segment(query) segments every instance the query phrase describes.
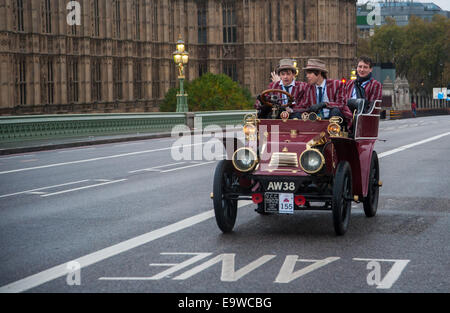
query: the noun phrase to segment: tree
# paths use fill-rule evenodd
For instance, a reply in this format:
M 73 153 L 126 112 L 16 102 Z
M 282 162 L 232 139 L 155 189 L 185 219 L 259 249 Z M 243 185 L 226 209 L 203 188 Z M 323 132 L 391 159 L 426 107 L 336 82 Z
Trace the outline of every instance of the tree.
M 357 55 L 360 56 L 368 56 L 375 60 L 375 59 L 372 54 L 372 51 L 370 47 L 370 39 L 368 38 L 364 38 L 358 37 L 357 42 Z
M 376 27 L 374 36 L 369 39 L 370 53 L 367 53 L 377 62 L 390 62 L 395 64 L 397 75 L 406 76 L 410 84 L 411 89 L 416 91 L 423 88 L 431 93 L 431 88 L 445 84 L 449 77 L 450 43 L 448 39 L 450 35 L 450 19 L 440 15 L 435 15 L 432 21 L 428 22 L 414 16 L 410 18 L 408 25 L 401 27 L 397 25 L 393 19 L 387 19 L 387 24 L 377 28 Z
M 224 74 L 215 75 L 211 73 L 207 73 L 191 82 L 185 82 L 185 89 L 188 96 L 188 101 L 189 111 L 205 111 L 228 110 L 239 110 L 252 109 L 254 101 L 250 93 L 247 89 L 241 87 L 228 76 Z M 176 100 L 177 88 L 171 88 L 166 95 L 160 109 L 163 112 L 174 112 L 176 109 Z
M 386 19 L 387 24 L 384 25 L 375 29 L 375 33 L 370 42 L 370 47 L 372 51 L 372 57 L 378 62 L 387 62 L 395 64 L 398 58 L 400 50 L 404 43 L 404 34 L 403 30 L 400 26 L 396 25 L 395 21 L 391 17 Z

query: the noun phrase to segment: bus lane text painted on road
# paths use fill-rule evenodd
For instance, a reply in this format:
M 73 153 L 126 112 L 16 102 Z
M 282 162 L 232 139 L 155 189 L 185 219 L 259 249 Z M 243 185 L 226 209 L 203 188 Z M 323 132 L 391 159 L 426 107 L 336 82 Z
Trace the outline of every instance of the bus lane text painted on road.
M 127 281 L 148 281 L 165 279 L 180 280 L 186 280 L 204 271 L 217 264 L 221 263 L 221 269 L 220 280 L 223 282 L 235 282 L 271 261 L 277 257 L 277 255 L 264 255 L 254 260 L 239 269 L 235 267 L 236 253 L 226 253 L 213 256 L 213 253 L 164 252 L 159 255 L 164 256 L 180 256 L 185 259 L 179 263 L 151 263 L 150 266 L 155 267 L 165 267 L 166 269 L 152 276 L 140 277 L 100 277 L 99 280 L 110 281 L 118 280 Z M 377 289 L 390 289 L 399 278 L 410 261 L 411 260 L 399 259 L 352 258 L 352 262 L 367 262 L 366 272 L 361 275 L 365 280 L 369 286 L 376 286 Z M 321 259 L 308 259 L 302 258 L 298 255 L 286 255 L 279 271 L 275 277 L 273 283 L 283 284 L 287 284 L 292 282 L 323 267 L 331 266 L 342 258 L 334 256 Z M 387 273 L 383 276 L 381 271 L 381 267 L 388 268 Z M 187 268 L 194 264 L 198 264 L 188 270 Z M 174 273 L 179 273 L 175 277 L 171 278 Z M 190 256 L 187 260 L 185 256 Z

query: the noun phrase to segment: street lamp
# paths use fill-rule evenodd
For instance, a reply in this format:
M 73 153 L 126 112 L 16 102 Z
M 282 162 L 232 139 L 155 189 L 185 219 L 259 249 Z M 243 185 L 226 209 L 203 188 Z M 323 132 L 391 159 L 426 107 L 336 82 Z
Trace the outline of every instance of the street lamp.
M 185 45 L 183 40 L 182 40 L 180 35 L 176 46 L 177 50 L 173 52 L 174 61 L 178 68 L 178 78 L 180 82 L 180 90 L 177 94 L 177 105 L 176 112 L 188 112 L 187 94 L 184 91 L 184 85 L 183 87 L 185 76 L 184 70 L 184 66 L 188 63 L 189 58 L 189 54 L 185 50 Z
M 299 74 L 299 70 L 297 66 L 298 64 L 296 60 L 293 60 L 293 65 L 296 69 L 295 77 L 297 77 Z

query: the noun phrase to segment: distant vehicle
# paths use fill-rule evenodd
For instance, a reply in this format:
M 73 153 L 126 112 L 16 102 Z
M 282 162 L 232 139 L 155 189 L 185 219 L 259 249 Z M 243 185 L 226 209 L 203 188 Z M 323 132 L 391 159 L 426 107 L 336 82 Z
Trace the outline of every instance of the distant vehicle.
M 235 138 L 224 138 L 224 144 L 233 140 L 234 147 L 232 155 L 219 162 L 215 170 L 212 196 L 217 226 L 225 233 L 231 232 L 235 224 L 237 213 L 237 204 L 239 200 L 251 200 L 258 205 L 257 212 L 261 214 L 292 214 L 296 211 L 307 210 L 331 210 L 334 228 L 336 235 L 344 235 L 348 228 L 351 212 L 351 201 L 362 202 L 366 217 L 372 217 L 376 215 L 381 184 L 378 158 L 374 148 L 378 133 L 381 100 L 371 104 L 362 99 L 352 100 L 351 107 L 355 107 L 352 132 L 344 128 L 342 118 L 338 117 L 323 119 L 313 112 L 304 111 L 299 119 L 289 119 L 289 114 L 283 110 L 282 99 L 279 94 L 284 93 L 293 100 L 289 93 L 279 90 L 266 90 L 259 97 L 264 104 L 272 107 L 272 119 L 258 119 L 255 113 L 245 117 L 243 129 L 246 140 L 241 142 Z M 274 147 L 278 147 L 277 151 L 268 151 Z

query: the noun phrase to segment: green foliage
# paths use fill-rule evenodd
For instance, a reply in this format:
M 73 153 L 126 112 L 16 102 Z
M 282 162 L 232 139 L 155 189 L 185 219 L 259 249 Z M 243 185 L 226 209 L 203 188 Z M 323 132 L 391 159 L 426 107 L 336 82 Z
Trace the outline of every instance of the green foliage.
M 440 15 L 435 15 L 432 21 L 428 22 L 414 16 L 411 17 L 407 26 L 399 27 L 392 18 L 387 24 L 375 29 L 375 34 L 368 41 L 368 48 L 367 42 L 361 41 L 362 46 L 358 51 L 363 51 L 370 56 L 377 62 L 391 62 L 395 64 L 398 75 L 406 76 L 413 90 L 417 90 L 423 88 L 431 93 L 431 88 L 443 85 L 446 86 L 450 77 L 449 69 L 450 67 L 450 31 L 450 19 Z
M 201 111 L 232 110 L 243 110 L 253 108 L 253 100 L 250 92 L 246 89 L 241 87 L 228 76 L 224 74 L 215 75 L 211 73 L 207 73 L 190 82 L 185 82 L 184 86 L 185 90 L 188 95 L 188 104 L 190 112 Z M 172 112 L 176 111 L 176 100 L 177 88 L 169 89 L 160 108 L 160 112 Z

